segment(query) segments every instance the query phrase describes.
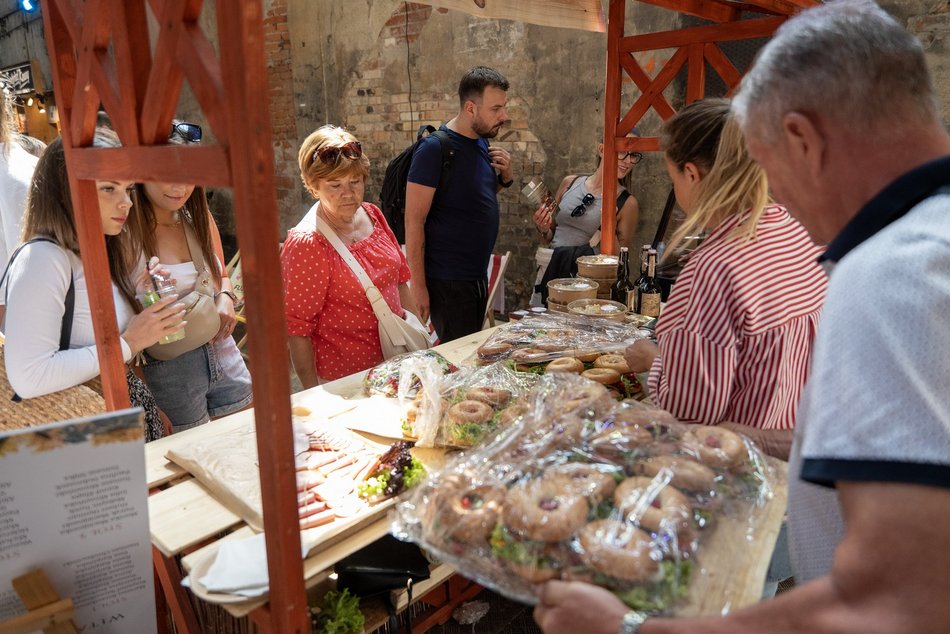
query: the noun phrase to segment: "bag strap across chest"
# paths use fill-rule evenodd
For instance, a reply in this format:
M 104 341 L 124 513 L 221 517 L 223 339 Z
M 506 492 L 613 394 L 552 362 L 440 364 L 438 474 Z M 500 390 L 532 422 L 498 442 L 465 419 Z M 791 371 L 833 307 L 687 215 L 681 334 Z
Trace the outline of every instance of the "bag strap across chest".
M 335 232 L 317 213 L 319 202 L 317 202 L 307 214 L 308 218 L 312 216 L 316 228 L 330 243 L 357 278 L 364 290 L 378 321 L 389 330 L 389 320 L 395 316 L 379 290 L 373 283 L 371 279 L 353 255 L 342 242 Z
M 215 291 L 211 271 L 206 261 L 195 231 L 192 225 L 188 220 L 183 218 L 182 224 L 191 261 L 194 265 L 197 273 L 195 288 L 198 292 L 214 297 Z M 145 265 L 151 256 L 145 254 L 145 262 L 139 264 Z
M 67 350 L 70 344 L 74 310 L 75 306 L 75 284 L 72 273 L 72 267 L 70 266 L 69 284 L 67 290 L 64 300 L 64 312 L 62 320 L 59 346 L 59 350 Z M 7 266 L 0 278 L 0 288 L 4 285 L 13 262 L 23 248 L 30 244 L 41 242 L 49 242 L 54 244 L 58 244 L 51 238 L 40 236 L 29 240 L 18 246 L 8 261 Z M 4 287 L 5 303 L 6 305 L 8 296 L 8 287 Z
M 64 300 L 64 311 L 62 319 L 59 346 L 60 352 L 69 349 L 75 304 L 75 283 L 72 272 L 72 266 L 70 265 L 69 283 Z M 47 242 L 58 244 L 53 239 L 41 236 L 33 238 L 18 246 L 8 261 L 7 266 L 0 278 L 0 288 L 4 285 L 12 263 L 26 245 L 38 242 Z M 10 400 L 18 403 L 22 400 L 15 392 Z M 5 305 L 8 298 L 8 286 L 4 289 L 5 297 Z

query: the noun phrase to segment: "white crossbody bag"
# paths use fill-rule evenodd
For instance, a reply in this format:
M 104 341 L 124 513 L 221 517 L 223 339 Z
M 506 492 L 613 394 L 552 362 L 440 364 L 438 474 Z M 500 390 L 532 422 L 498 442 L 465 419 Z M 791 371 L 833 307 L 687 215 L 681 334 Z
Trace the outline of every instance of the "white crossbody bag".
M 393 313 L 379 290 L 373 283 L 363 268 L 327 223 L 317 216 L 315 207 L 313 215 L 316 227 L 326 238 L 353 272 L 363 287 L 367 297 L 378 320 L 381 349 L 385 359 L 389 359 L 399 354 L 419 350 L 432 348 L 432 339 L 427 329 L 411 311 L 405 311 L 406 316 L 403 320 Z

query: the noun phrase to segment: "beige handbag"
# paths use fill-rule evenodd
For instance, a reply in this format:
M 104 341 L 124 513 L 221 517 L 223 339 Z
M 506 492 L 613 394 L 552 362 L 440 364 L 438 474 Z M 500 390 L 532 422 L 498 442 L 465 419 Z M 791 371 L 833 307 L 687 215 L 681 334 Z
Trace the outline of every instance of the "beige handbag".
M 155 344 L 146 349 L 148 354 L 155 359 L 163 361 L 172 360 L 183 354 L 210 342 L 220 329 L 220 320 L 214 300 L 215 284 L 204 258 L 193 229 L 188 221 L 183 219 L 182 221 L 190 254 L 198 273 L 194 290 L 183 297 L 179 298 L 179 302 L 183 304 L 186 311 L 184 319 L 187 323 L 185 327 L 185 338 L 166 344 Z
M 363 268 L 330 227 L 314 213 L 316 227 L 323 234 L 360 281 L 378 320 L 381 350 L 385 359 L 407 352 L 432 348 L 432 341 L 427 329 L 411 311 L 405 311 L 406 317 L 402 319 L 392 312 L 378 288 L 373 283 Z

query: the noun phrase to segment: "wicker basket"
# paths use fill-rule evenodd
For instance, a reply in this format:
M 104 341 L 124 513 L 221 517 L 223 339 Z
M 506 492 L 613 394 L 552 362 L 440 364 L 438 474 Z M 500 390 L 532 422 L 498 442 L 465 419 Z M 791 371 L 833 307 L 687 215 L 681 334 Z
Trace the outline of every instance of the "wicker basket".
M 10 385 L 6 371 L 4 349 L 0 343 L 0 432 L 98 414 L 106 410 L 104 398 L 83 384 L 47 395 L 16 402 L 12 400 L 14 392 Z

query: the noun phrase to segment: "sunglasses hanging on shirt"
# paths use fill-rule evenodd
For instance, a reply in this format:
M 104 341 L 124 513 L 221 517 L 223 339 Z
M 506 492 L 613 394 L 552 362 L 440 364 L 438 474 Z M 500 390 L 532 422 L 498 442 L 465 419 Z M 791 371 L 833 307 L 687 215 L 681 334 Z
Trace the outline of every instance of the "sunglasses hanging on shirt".
M 196 124 L 184 122 L 180 123 L 173 123 L 170 136 L 178 135 L 187 142 L 194 143 L 199 142 L 202 138 L 202 128 Z
M 585 214 L 588 207 L 594 203 L 595 197 L 590 193 L 586 193 L 581 200 L 581 204 L 574 208 L 574 210 L 570 213 L 571 217 L 579 217 Z

